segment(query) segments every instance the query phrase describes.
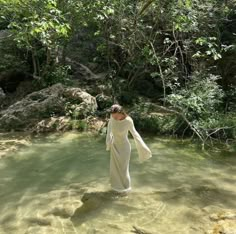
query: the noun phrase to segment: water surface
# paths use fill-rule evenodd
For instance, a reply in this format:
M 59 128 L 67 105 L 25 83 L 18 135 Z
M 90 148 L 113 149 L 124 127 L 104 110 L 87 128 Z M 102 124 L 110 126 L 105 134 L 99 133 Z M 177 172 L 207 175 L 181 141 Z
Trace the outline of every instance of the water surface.
M 139 164 L 134 142 L 131 137 L 132 149 L 130 168 L 132 184 L 132 191 L 127 197 L 119 197 L 109 192 L 109 152 L 105 151 L 104 137 L 98 137 L 87 134 L 71 133 L 54 134 L 34 139 L 33 144 L 8 155 L 0 160 L 0 234 L 41 234 L 56 233 L 60 234 L 85 233 L 134 233 L 135 228 L 151 233 L 170 234 L 204 233 L 209 226 L 209 214 L 224 209 L 236 209 L 236 157 L 233 151 L 219 151 L 204 152 L 196 145 L 177 140 L 154 137 L 143 137 L 153 153 L 153 157 L 144 163 Z

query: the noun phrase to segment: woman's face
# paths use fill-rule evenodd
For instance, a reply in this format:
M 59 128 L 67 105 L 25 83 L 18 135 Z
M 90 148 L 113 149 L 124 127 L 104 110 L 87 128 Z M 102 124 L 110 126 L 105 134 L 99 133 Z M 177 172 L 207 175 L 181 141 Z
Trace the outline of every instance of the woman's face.
M 121 120 L 125 118 L 125 115 L 121 113 L 112 113 L 112 117 L 117 120 Z

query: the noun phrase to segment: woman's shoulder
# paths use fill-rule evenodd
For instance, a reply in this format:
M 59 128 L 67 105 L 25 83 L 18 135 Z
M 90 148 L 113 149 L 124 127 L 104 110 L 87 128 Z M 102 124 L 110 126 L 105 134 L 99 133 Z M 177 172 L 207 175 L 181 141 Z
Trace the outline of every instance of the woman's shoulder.
M 127 121 L 132 123 L 133 121 L 132 117 L 129 115 L 127 115 L 126 119 Z

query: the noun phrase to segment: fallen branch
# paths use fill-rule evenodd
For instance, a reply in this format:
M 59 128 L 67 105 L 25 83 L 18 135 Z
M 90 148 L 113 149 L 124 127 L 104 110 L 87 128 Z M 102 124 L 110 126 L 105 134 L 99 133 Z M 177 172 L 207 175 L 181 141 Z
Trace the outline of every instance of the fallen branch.
M 213 135 L 220 131 L 223 131 L 227 129 L 231 129 L 236 128 L 236 126 L 228 126 L 216 128 L 208 129 L 202 129 L 204 128 L 196 129 L 194 126 L 187 118 L 183 112 L 183 111 L 179 109 L 177 110 L 155 104 L 151 104 L 153 107 L 163 111 L 175 114 L 179 116 L 186 122 L 188 126 L 185 128 L 184 133 L 188 127 L 193 131 L 193 134 L 191 138 L 193 138 L 194 134 L 198 136 L 202 143 L 202 149 L 204 149 L 206 142 L 206 141 L 210 139 L 212 146 L 212 140 L 214 140 L 215 139 L 211 136 Z M 182 136 L 183 138 L 183 135 Z
M 164 111 L 171 113 L 173 113 L 182 117 L 185 122 L 187 123 L 190 128 L 198 137 L 202 142 L 202 147 L 204 150 L 205 141 L 203 137 L 199 131 L 195 128 L 182 112 L 172 109 L 162 106 L 160 106 L 156 104 L 151 104 L 158 108 Z

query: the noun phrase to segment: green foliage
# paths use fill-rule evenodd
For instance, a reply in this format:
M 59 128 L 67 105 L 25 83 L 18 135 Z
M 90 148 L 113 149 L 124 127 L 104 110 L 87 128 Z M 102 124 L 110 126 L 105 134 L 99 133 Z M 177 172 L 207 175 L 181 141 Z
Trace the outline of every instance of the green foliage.
M 17 47 L 21 49 L 25 54 L 26 59 L 30 60 L 33 67 L 33 77 L 39 77 L 48 73 L 47 69 L 52 70 L 49 66 L 54 66 L 58 59 L 58 52 L 59 46 L 63 45 L 66 39 L 69 37 L 70 27 L 59 8 L 56 0 L 39 1 L 35 0 L 31 1 L 27 0 L 19 1 L 2 1 L 0 2 L 1 14 L 2 15 L 0 24 L 3 23 L 6 25 L 9 32 Z M 46 84 L 48 81 L 45 81 Z
M 0 63 L 0 72 L 5 72 L 15 70 L 27 72 L 29 72 L 29 65 L 25 60 L 24 56 L 22 55 L 22 51 L 17 48 L 14 41 L 13 40 L 10 36 L 9 32 L 7 31 L 3 31 L 2 33 L 2 37 L 0 40 L 0 52 L 1 56 Z
M 66 85 L 70 85 L 71 83 L 70 70 L 71 70 L 70 66 L 62 66 L 62 65 L 60 66 L 48 67 L 47 72 L 44 76 L 44 78 L 37 81 L 38 83 L 42 88 L 50 86 L 57 83 L 61 83 Z
M 86 111 L 86 107 L 84 105 L 84 107 L 79 104 L 78 101 L 73 101 L 75 102 L 67 102 L 65 108 L 65 110 L 66 116 L 70 116 L 71 118 L 76 120 L 80 119 L 84 119 L 88 114 Z
M 222 89 L 217 82 L 220 77 L 213 75 L 206 75 L 199 73 L 193 76 L 190 81 L 188 81 L 185 88 L 182 88 L 167 96 L 167 100 L 171 105 L 173 107 L 184 116 L 189 121 L 188 125 L 198 133 L 203 141 L 213 137 L 222 138 L 235 138 L 236 125 L 236 121 L 235 114 L 231 113 L 223 114 L 221 105 L 223 100 L 224 94 Z
M 191 78 L 186 84 L 186 87 L 175 91 L 175 93 L 168 95 L 167 100 L 172 106 L 176 108 L 181 110 L 187 117 L 191 119 L 195 119 L 204 118 L 209 116 L 216 111 L 218 106 L 222 103 L 222 99 L 224 94 L 221 88 L 217 83 L 219 77 L 211 74 L 209 75 L 199 73 L 195 73 Z
M 80 131 L 84 131 L 87 130 L 88 126 L 87 127 L 87 122 L 84 120 L 70 120 L 69 124 L 68 124 L 71 128 L 71 129 Z
M 170 113 L 164 113 L 164 112 L 160 110 L 154 105 L 151 102 L 143 100 L 140 97 L 139 103 L 135 105 L 134 106 L 129 112 L 130 115 L 133 119 L 135 123 L 136 128 L 141 131 L 144 131 L 149 133 L 158 134 L 177 134 L 178 128 L 178 127 L 183 124 L 183 120 L 178 116 L 174 114 Z
M 111 73 L 108 85 L 112 90 L 113 97 L 123 105 L 132 105 L 138 101 L 137 96 L 140 94 L 152 98 L 154 102 L 162 101 L 164 106 L 169 104 L 186 117 L 192 126 L 203 136 L 218 127 L 227 127 L 235 123 L 228 121 L 229 112 L 222 116 L 223 111 L 232 111 L 235 104 L 235 96 L 233 91 L 235 87 L 235 68 L 236 40 L 234 35 L 236 14 L 235 0 L 226 1 L 212 0 L 203 1 L 197 0 L 165 0 L 159 1 L 147 0 L 143 1 L 121 0 L 102 1 L 58 0 L 33 1 L 25 0 L 0 0 L 0 28 L 8 30 L 11 35 L 9 39 L 14 43 L 11 50 L 4 50 L 4 44 L 0 43 L 0 51 L 3 55 L 0 64 L 0 72 L 15 67 L 22 67 L 26 64 L 26 69 L 30 70 L 34 77 L 39 79 L 43 87 L 59 82 L 68 84 L 70 76 L 68 67 L 60 66 L 68 55 L 72 58 L 79 59 L 82 63 L 86 61 L 99 63 L 99 70 Z M 175 131 L 181 124 L 181 128 L 186 128 L 186 124 L 182 124 L 179 117 L 167 116 L 147 118 L 144 128 L 156 129 L 160 132 L 168 132 Z M 67 109 L 67 113 L 73 118 L 81 118 L 81 112 L 79 107 L 76 111 L 76 103 L 71 103 Z
M 57 7 L 57 0 L 36 1 L 38 0 L 29 1 L 25 0 L 26 1 L 21 1 L 11 4 L 6 1 L 3 7 L 10 20 L 8 27 L 14 35 L 14 39 L 17 43 L 18 47 L 22 48 L 26 48 L 30 50 L 34 49 L 36 43 L 39 42 L 44 46 L 50 49 L 55 48 L 58 44 L 60 39 L 68 36 L 68 32 L 70 27 L 66 22 L 61 12 Z
M 143 116 L 138 115 L 140 114 L 138 114 L 132 115 L 133 120 L 134 118 L 135 125 L 139 130 L 144 131 L 149 133 L 158 134 L 171 134 L 175 133 L 175 131 L 181 123 L 181 121 L 177 116 L 173 115 L 163 115 L 165 116 L 160 115 L 150 116 L 147 115 Z

